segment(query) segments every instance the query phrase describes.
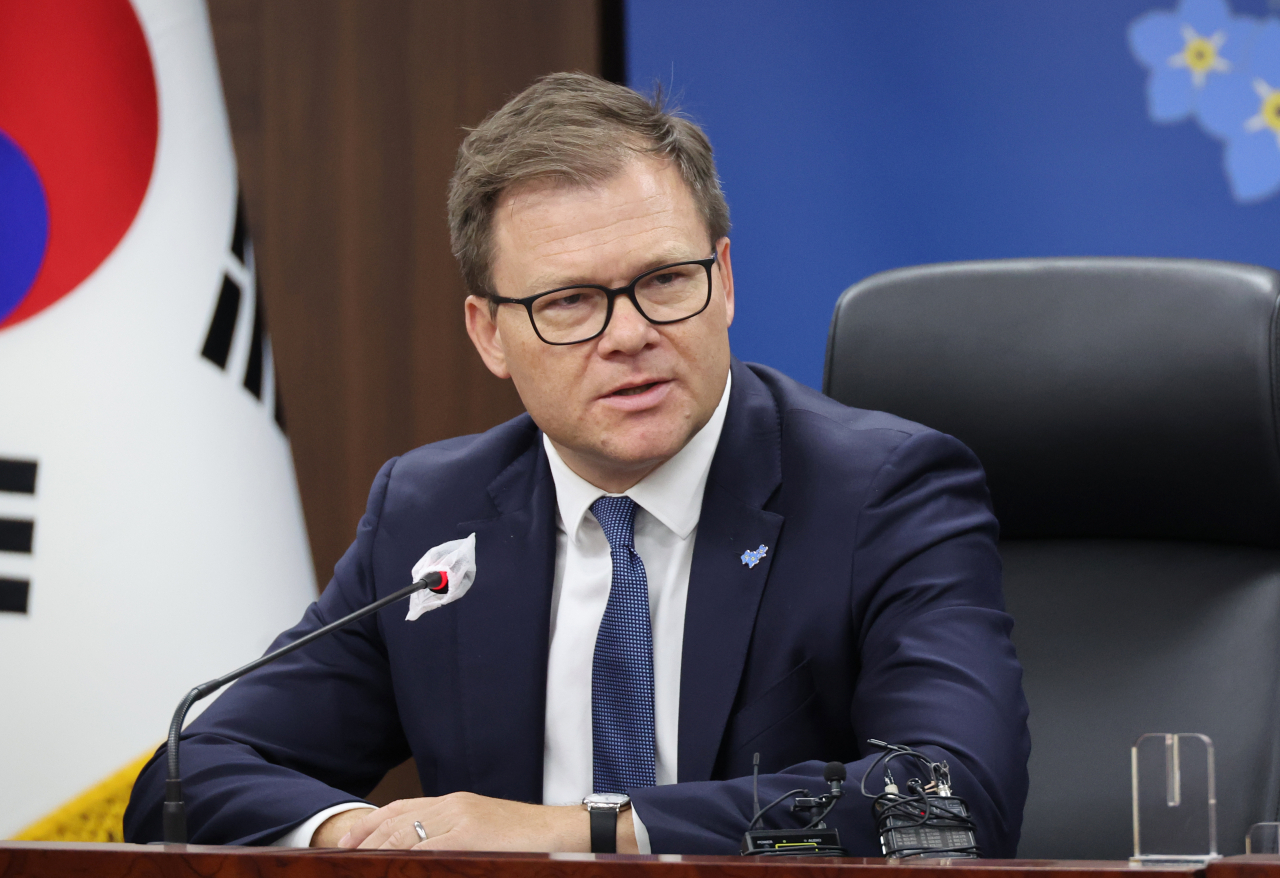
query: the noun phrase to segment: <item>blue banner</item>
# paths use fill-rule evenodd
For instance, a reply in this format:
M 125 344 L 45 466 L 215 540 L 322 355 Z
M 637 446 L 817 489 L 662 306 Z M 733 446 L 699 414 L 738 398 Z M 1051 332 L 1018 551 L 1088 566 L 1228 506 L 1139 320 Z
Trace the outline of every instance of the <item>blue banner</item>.
M 870 274 L 894 267 L 951 260 L 1064 255 L 1183 256 L 1280 266 L 1280 2 L 1270 0 L 1097 0 L 1082 2 L 899 0 L 885 2 L 765 2 L 761 0 L 629 0 L 627 7 L 628 82 L 644 92 L 658 83 L 709 132 L 733 215 L 732 252 L 739 303 L 731 339 L 737 356 L 773 365 L 811 386 L 819 387 L 828 322 L 840 291 Z

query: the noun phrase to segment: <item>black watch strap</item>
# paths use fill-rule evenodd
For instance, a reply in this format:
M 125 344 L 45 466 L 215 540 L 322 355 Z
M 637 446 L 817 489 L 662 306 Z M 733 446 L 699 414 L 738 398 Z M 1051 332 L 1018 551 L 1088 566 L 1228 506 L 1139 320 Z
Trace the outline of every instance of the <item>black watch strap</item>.
M 616 840 L 618 813 L 617 809 L 610 808 L 606 809 L 589 809 L 591 849 L 592 853 L 616 853 Z

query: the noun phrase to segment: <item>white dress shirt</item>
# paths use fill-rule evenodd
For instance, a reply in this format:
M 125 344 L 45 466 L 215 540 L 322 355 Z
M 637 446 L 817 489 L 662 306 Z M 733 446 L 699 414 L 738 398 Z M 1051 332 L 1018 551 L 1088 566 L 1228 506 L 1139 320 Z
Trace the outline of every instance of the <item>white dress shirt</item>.
M 555 484 L 558 508 L 556 566 L 553 588 L 546 696 L 543 803 L 550 805 L 576 803 L 593 790 L 592 674 L 596 638 L 610 591 L 612 564 L 608 542 L 589 506 L 607 493 L 572 472 L 544 434 L 544 442 Z M 723 426 L 730 389 L 728 380 L 721 399 L 707 424 L 677 454 L 624 493 L 638 505 L 634 529 L 636 551 L 644 564 L 649 591 L 654 666 L 655 778 L 658 785 L 677 782 L 680 681 L 685 609 L 696 532 L 707 478 Z
M 607 493 L 571 471 L 544 433 L 543 439 L 555 486 L 557 501 L 557 533 L 546 691 L 543 804 L 551 805 L 577 804 L 593 790 L 592 675 L 596 637 L 610 592 L 612 565 L 608 542 L 589 506 Z M 677 782 L 680 680 L 686 600 L 696 534 L 707 478 L 725 420 L 731 384 L 731 375 L 711 419 L 677 454 L 624 493 L 638 505 L 634 529 L 636 551 L 644 564 L 649 591 L 654 666 L 655 776 L 658 785 Z M 367 804 L 352 802 L 321 811 L 273 844 L 280 846 L 308 846 L 316 829 L 331 815 Z M 641 815 L 632 810 L 640 853 L 651 852 Z

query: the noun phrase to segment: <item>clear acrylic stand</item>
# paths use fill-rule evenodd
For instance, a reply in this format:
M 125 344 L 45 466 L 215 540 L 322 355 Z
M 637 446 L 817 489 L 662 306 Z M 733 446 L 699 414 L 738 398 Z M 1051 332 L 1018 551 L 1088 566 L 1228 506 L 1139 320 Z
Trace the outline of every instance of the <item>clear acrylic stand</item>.
M 1280 854 L 1280 823 L 1272 822 L 1252 824 L 1246 837 L 1245 844 L 1245 854 L 1264 854 L 1273 855 Z
M 1151 733 L 1138 738 L 1131 751 L 1134 853 L 1130 863 L 1142 864 L 1203 863 L 1219 858 L 1216 834 L 1216 804 L 1213 743 L 1206 735 Z

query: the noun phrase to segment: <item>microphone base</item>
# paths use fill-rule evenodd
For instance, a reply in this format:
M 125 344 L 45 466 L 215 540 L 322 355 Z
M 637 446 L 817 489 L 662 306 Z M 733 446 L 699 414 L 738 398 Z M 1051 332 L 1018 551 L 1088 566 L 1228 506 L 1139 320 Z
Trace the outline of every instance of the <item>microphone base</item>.
M 847 855 L 840 843 L 838 830 L 829 828 L 813 829 L 750 830 L 744 835 L 740 851 L 741 855 L 752 856 L 768 855 L 777 856 L 842 856 Z
M 181 801 L 165 801 L 163 808 L 163 815 L 162 819 L 164 843 L 169 844 L 185 844 L 187 840 L 187 832 L 185 812 L 185 804 Z

